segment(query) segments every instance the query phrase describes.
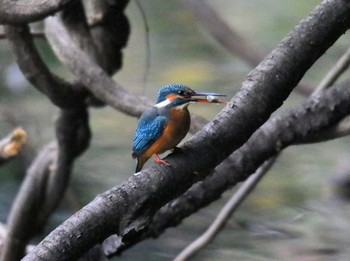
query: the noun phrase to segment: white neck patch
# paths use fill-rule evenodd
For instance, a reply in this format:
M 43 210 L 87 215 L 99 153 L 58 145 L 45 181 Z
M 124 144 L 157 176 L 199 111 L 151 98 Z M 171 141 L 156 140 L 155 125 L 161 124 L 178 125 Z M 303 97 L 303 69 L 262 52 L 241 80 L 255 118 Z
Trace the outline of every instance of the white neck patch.
M 172 102 L 168 99 L 167 99 L 163 101 L 154 105 L 154 107 L 159 108 L 163 108 L 170 104 Z M 190 103 L 193 103 L 191 102 L 187 102 L 189 103 L 182 104 L 175 107 L 175 108 L 179 109 L 183 109 L 187 107 Z
M 170 100 L 166 99 L 165 100 L 161 102 L 154 105 L 155 107 L 159 108 L 163 108 L 170 104 L 172 102 Z

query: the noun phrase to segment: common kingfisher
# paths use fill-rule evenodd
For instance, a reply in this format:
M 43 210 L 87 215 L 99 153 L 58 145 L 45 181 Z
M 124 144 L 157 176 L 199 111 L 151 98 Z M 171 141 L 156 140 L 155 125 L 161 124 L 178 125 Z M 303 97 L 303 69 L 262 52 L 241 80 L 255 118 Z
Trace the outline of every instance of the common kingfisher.
M 136 173 L 140 171 L 147 160 L 154 154 L 155 162 L 156 162 L 171 166 L 168 162 L 159 158 L 158 154 L 160 154 L 168 150 L 175 148 L 186 135 L 190 126 L 190 115 L 188 109 L 188 105 L 195 102 L 214 103 L 223 103 L 216 96 L 226 96 L 224 95 L 215 93 L 197 92 L 186 86 L 181 84 L 170 84 L 164 86 L 159 90 L 156 103 L 153 107 L 145 111 L 141 116 L 134 136 L 132 157 L 137 159 Z M 206 98 L 198 98 L 202 96 Z

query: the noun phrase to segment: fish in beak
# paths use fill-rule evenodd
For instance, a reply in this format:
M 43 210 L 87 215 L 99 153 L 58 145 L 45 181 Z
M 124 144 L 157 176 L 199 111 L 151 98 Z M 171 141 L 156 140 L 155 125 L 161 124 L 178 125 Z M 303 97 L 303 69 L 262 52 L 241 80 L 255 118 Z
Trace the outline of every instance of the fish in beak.
M 189 100 L 192 102 L 211 103 L 228 103 L 225 101 L 220 99 L 220 97 L 226 97 L 226 95 L 217 93 L 203 92 L 194 92 L 188 95 L 190 96 L 185 98 Z

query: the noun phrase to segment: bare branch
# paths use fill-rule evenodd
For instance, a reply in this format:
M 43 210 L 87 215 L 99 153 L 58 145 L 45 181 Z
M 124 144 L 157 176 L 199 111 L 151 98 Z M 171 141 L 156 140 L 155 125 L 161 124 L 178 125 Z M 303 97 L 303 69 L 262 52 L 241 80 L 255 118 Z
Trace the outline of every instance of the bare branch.
M 0 140 L 0 165 L 8 161 L 14 157 L 18 155 L 18 154 L 22 148 L 22 147 L 27 141 L 27 134 L 23 128 L 15 128 L 9 135 L 4 138 Z
M 64 27 L 57 17 L 51 17 L 46 20 L 46 32 L 48 40 L 51 44 L 58 58 L 65 64 L 81 83 L 99 99 L 114 108 L 132 116 L 139 116 L 145 109 L 147 104 L 146 100 L 141 99 L 136 96 L 129 93 L 109 77 L 106 72 L 90 59 L 84 52 L 80 50 L 72 40 Z
M 175 261 L 183 261 L 187 260 L 192 256 L 199 252 L 203 248 L 210 242 L 212 241 L 225 225 L 233 213 L 256 186 L 261 179 L 267 172 L 273 164 L 277 156 L 274 156 L 267 161 L 257 170 L 255 174 L 251 175 L 238 189 L 231 197 L 220 211 L 215 219 L 205 232 L 189 245 L 178 254 L 174 260 Z
M 18 260 L 23 256 L 26 246 L 31 238 L 42 230 L 50 215 L 56 208 L 62 199 L 70 177 L 75 159 L 88 147 L 90 139 L 90 132 L 88 124 L 88 115 L 85 108 L 71 110 L 62 110 L 59 118 L 57 122 L 56 133 L 58 144 L 57 146 L 55 141 L 44 148 L 35 160 L 29 169 L 11 210 L 8 220 L 8 233 L 4 245 L 1 260 L 5 261 Z
M 47 178 L 51 173 L 55 164 L 57 152 L 56 143 L 52 142 L 43 148 L 32 164 L 28 171 L 13 205 L 7 222 L 8 230 L 1 255 L 1 260 L 19 260 L 23 256 L 25 247 L 30 236 L 38 232 L 38 225 L 36 221 L 36 215 L 39 211 L 41 200 L 44 200 L 44 194 Z
M 37 21 L 42 19 L 59 11 L 67 4 L 73 0 L 53 0 L 49 1 L 45 0 L 32 0 L 24 1 L 0 0 L 0 24 L 18 24 L 29 23 Z
M 84 93 L 81 86 L 77 86 L 66 81 L 52 74 L 43 61 L 34 45 L 33 40 L 27 25 L 22 25 L 20 26 L 6 26 L 5 30 L 13 52 L 15 54 L 17 62 L 25 77 L 41 92 L 48 96 L 48 97 L 56 106 L 63 108 L 73 108 L 77 106 L 79 107 L 84 101 Z
M 337 62 L 334 67 L 330 70 L 321 82 L 317 87 L 314 93 L 315 94 L 324 89 L 329 87 L 335 83 L 335 82 L 344 71 L 349 67 L 350 63 L 350 48 L 348 48 L 348 49 Z
M 154 213 L 163 205 L 186 191 L 194 182 L 208 174 L 211 170 L 234 150 L 241 146 L 263 122 L 267 120 L 273 111 L 277 109 L 287 97 L 304 74 L 311 66 L 350 26 L 350 6 L 347 0 L 334 0 L 324 1 L 285 38 L 273 52 L 253 71 L 248 75 L 241 90 L 221 112 L 217 115 L 215 119 L 183 146 L 183 152 L 179 151 L 167 157 L 167 161 L 171 164 L 171 168 L 157 164 L 144 170 L 141 175 L 133 176 L 122 184 L 98 196 L 91 202 L 48 235 L 24 260 L 34 260 L 40 256 L 41 260 L 64 260 L 76 258 L 96 244 L 115 232 L 125 241 L 141 233 L 149 224 Z M 348 113 L 350 109 L 350 104 L 346 101 L 341 111 L 330 111 L 339 117 L 343 113 Z M 326 124 L 326 122 L 310 122 L 310 128 L 320 128 L 319 124 Z M 248 174 L 257 167 L 246 163 L 242 166 L 247 167 Z M 349 99 L 350 92 L 345 91 L 345 95 Z M 313 106 L 307 110 L 312 111 Z M 254 160 L 252 164 L 258 161 Z
M 110 246 L 108 240 L 103 244 L 110 249 L 108 254 L 111 255 L 122 252 L 127 248 L 141 240 L 151 237 L 157 237 L 169 227 L 176 226 L 185 218 L 219 198 L 222 193 L 246 178 L 258 168 L 263 162 L 271 157 L 275 156 L 284 148 L 308 137 L 312 136 L 316 133 L 323 132 L 324 129 L 340 120 L 341 118 L 350 113 L 350 108 L 348 104 L 350 98 L 349 81 L 335 89 L 329 90 L 320 96 L 314 97 L 306 101 L 303 105 L 269 120 L 253 134 L 251 138 L 240 148 L 232 153 L 228 158 L 215 168 L 215 173 L 204 180 L 193 185 L 191 188 L 178 198 L 170 202 L 156 213 L 147 231 L 143 234 L 130 239 L 130 241 L 123 240 L 123 244 L 114 243 L 114 247 Z
M 341 121 L 335 125 L 329 127 L 319 132 L 310 134 L 305 137 L 305 138 L 298 140 L 295 144 L 295 145 L 306 144 L 322 142 L 327 141 L 338 138 L 344 137 L 350 135 L 350 116 L 345 116 Z

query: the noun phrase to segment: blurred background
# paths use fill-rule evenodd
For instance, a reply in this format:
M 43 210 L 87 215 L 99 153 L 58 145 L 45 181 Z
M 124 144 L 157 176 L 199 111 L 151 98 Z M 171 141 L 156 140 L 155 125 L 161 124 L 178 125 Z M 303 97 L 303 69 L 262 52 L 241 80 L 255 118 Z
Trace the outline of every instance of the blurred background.
M 192 260 L 306 260 L 350 260 L 349 243 L 350 213 L 346 195 L 347 182 L 350 178 L 349 153 L 350 138 L 344 138 L 320 144 L 290 147 L 284 151 L 271 170 L 245 202 L 219 236 Z M 149 28 L 150 53 L 146 48 L 147 34 L 140 10 L 134 1 L 130 1 L 126 12 L 131 24 L 131 33 L 128 44 L 124 51 L 124 66 L 113 78 L 125 88 L 137 94 L 148 96 L 154 100 L 159 87 L 167 83 L 178 82 L 191 86 L 196 90 L 220 92 L 232 97 L 239 89 L 244 77 L 252 68 L 245 62 L 231 54 L 212 38 L 210 34 L 202 27 L 190 11 L 178 1 L 141 1 Z M 126 180 L 134 171 L 136 162 L 131 159 L 131 144 L 137 120 L 106 107 L 90 110 L 90 120 L 93 137 L 90 149 L 77 160 L 69 189 L 63 203 L 51 220 L 45 232 L 49 232 L 78 209 L 90 201 L 98 194 Z M 22 156 L 0 168 L 0 222 L 5 223 L 12 202 L 24 177 L 26 168 L 37 151 L 54 137 L 53 126 L 58 110 L 27 82 L 17 67 L 6 40 L 0 40 L 0 137 L 6 136 L 18 124 L 27 130 L 30 140 Z M 294 26 L 314 8 L 320 1 L 286 0 L 218 0 L 208 2 L 225 21 L 262 54 L 268 54 Z M 179 227 L 170 229 L 158 239 L 145 241 L 122 254 L 123 260 L 170 260 L 181 250 L 204 231 L 234 190 L 226 192 L 221 199 L 187 219 Z M 316 86 L 348 47 L 350 38 L 347 33 L 314 65 L 304 78 L 309 85 Z M 66 78 L 73 77 L 57 60 L 44 39 L 37 39 L 36 44 L 53 71 Z M 191 112 L 204 116 L 209 120 L 220 111 L 221 105 L 191 105 Z M 277 113 L 297 105 L 306 98 L 294 92 Z

